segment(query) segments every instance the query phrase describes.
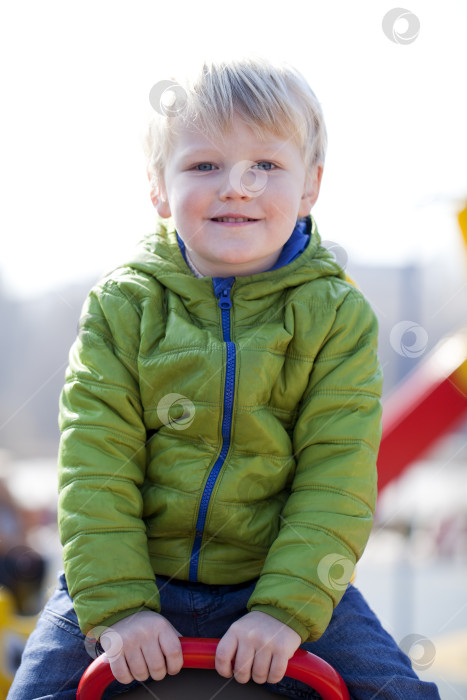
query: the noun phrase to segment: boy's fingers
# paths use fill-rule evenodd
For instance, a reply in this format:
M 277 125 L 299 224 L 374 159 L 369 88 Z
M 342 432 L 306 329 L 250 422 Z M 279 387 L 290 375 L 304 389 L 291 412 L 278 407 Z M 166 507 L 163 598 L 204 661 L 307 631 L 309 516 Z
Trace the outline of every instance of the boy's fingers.
M 183 665 L 183 655 L 180 641 L 174 630 L 169 630 L 165 633 L 162 633 L 159 638 L 160 647 L 164 655 L 168 674 L 173 675 L 177 674 L 181 669 Z
M 235 680 L 240 683 L 247 683 L 250 679 L 253 665 L 255 661 L 255 648 L 248 645 L 240 643 L 235 657 L 234 672 Z
M 271 664 L 272 654 L 265 649 L 264 649 L 257 652 L 254 657 L 251 672 L 251 677 L 254 682 L 261 684 L 269 680 Z
M 230 678 L 233 672 L 232 665 L 232 661 L 235 655 L 237 647 L 237 643 L 235 638 L 227 632 L 221 639 L 216 649 L 215 662 L 215 669 L 222 677 Z
M 287 669 L 288 659 L 283 660 L 285 659 L 275 654 L 272 658 L 270 665 L 269 673 L 266 680 L 270 683 L 277 683 L 281 681 L 284 676 Z
M 141 649 L 139 648 L 130 648 L 125 652 L 126 662 L 130 673 L 135 680 L 139 681 L 143 681 L 147 680 L 150 674 L 145 658 Z
M 110 660 L 110 664 L 112 672 L 117 681 L 123 684 L 127 684 L 133 682 L 133 677 L 130 672 L 124 657 L 123 654 L 116 659 Z
M 161 680 L 167 675 L 167 669 L 166 660 L 159 646 L 160 645 L 154 645 L 145 652 L 146 661 L 151 678 L 155 680 Z

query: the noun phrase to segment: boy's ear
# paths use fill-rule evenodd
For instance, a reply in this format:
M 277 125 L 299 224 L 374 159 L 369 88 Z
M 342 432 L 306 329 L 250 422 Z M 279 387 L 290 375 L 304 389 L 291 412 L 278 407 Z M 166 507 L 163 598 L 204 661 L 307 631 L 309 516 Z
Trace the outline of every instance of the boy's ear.
M 150 182 L 150 194 L 151 200 L 159 215 L 163 218 L 169 218 L 171 214 L 170 208 L 165 190 L 164 184 L 161 180 L 156 186 L 148 170 L 148 178 Z
M 323 171 L 323 165 L 319 164 L 313 168 L 312 172 L 307 176 L 298 214 L 299 217 L 307 216 L 318 199 Z

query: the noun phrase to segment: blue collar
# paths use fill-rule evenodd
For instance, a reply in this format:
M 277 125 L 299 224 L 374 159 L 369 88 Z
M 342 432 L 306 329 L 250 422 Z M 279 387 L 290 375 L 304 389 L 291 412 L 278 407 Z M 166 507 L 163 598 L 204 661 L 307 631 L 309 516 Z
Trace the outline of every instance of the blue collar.
M 310 217 L 305 217 L 297 220 L 297 223 L 291 235 L 284 245 L 280 255 L 274 266 L 269 269 L 274 270 L 286 265 L 296 259 L 305 249 L 310 239 L 311 231 L 311 221 Z

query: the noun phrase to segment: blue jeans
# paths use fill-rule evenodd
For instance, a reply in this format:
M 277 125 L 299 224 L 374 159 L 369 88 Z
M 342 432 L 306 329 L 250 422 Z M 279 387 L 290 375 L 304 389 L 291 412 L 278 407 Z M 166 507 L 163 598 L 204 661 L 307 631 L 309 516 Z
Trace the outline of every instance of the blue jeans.
M 306 649 L 321 657 L 337 669 L 347 683 L 352 700 L 440 700 L 435 684 L 420 681 L 412 670 L 408 657 L 400 651 L 394 640 L 385 632 L 357 589 L 350 585 L 336 609 L 327 630 L 318 641 L 301 645 Z M 60 574 L 58 587 L 47 603 L 27 644 L 7 700 L 75 700 L 77 687 L 81 676 L 92 659 L 85 647 L 84 641 L 68 591 L 64 574 Z M 158 575 L 156 580 L 161 596 L 161 612 L 184 637 L 222 637 L 232 623 L 247 612 L 246 605 L 256 581 L 235 585 L 210 585 L 173 580 Z M 285 678 L 279 684 L 269 685 L 269 689 L 291 698 L 314 700 L 321 696 L 299 681 Z M 125 686 L 115 681 L 104 694 L 106 700 L 138 683 Z

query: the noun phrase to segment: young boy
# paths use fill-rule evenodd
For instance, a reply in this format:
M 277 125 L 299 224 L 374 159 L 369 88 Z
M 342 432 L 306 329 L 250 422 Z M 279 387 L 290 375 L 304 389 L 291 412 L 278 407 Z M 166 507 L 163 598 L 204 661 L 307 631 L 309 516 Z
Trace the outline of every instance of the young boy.
M 19 700 L 42 697 L 71 700 L 96 638 L 110 657 L 113 673 L 122 685 L 179 672 L 182 662 L 179 636 L 220 637 L 215 667 L 222 676 L 271 684 L 287 697 L 317 697 L 314 691 L 284 677 L 288 660 L 301 644 L 333 664 L 347 681 L 352 698 L 439 698 L 435 685 L 420 682 L 393 640 L 385 633 L 349 579 L 369 537 L 376 496 L 376 459 L 380 437 L 381 373 L 377 358 L 377 323 L 372 310 L 322 245 L 310 213 L 318 197 L 326 148 L 326 133 L 320 106 L 306 82 L 296 71 L 257 60 L 205 65 L 196 80 L 174 84 L 177 100 L 171 109 L 157 103 L 148 137 L 148 162 L 152 200 L 161 218 L 174 220 L 145 239 L 132 261 L 111 273 L 91 291 L 84 309 L 61 400 L 60 492 L 59 517 L 66 576 L 49 602 L 30 641 L 9 698 Z

